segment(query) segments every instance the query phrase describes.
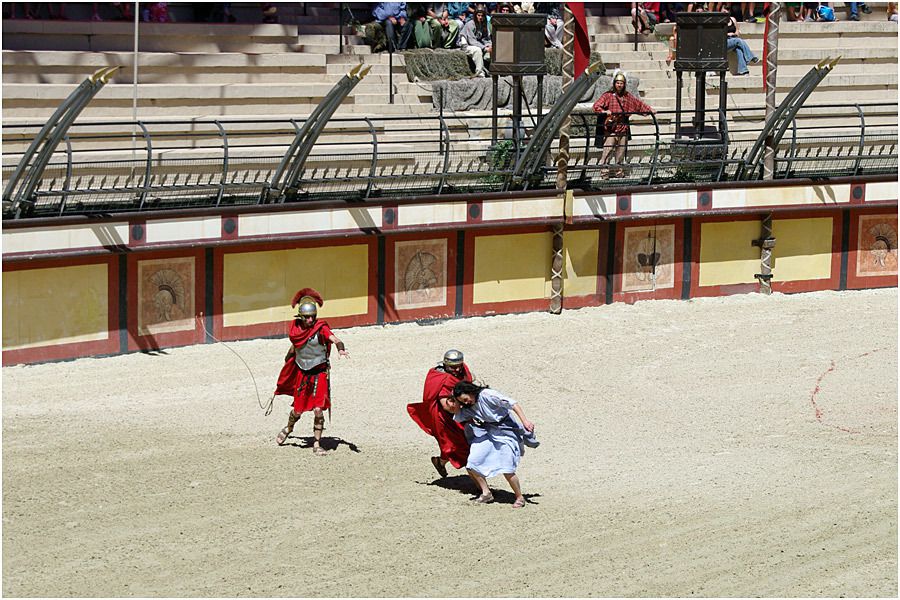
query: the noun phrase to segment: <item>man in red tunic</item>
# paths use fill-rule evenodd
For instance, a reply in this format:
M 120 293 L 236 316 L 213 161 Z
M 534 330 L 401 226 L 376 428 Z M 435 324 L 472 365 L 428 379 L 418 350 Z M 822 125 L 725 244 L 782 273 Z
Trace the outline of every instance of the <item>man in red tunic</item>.
M 287 424 L 276 437 L 277 445 L 283 445 L 303 412 L 314 411 L 313 429 L 314 437 L 313 451 L 317 455 L 327 454 L 319 444 L 324 427 L 324 410 L 331 408 L 330 398 L 329 359 L 332 344 L 336 346 L 341 356 L 350 357 L 343 342 L 335 336 L 325 320 L 317 320 L 317 306 L 323 306 L 321 295 L 312 288 L 303 288 L 295 294 L 291 306 L 298 306 L 298 313 L 294 318 L 288 334 L 292 345 L 285 358 L 285 362 L 278 379 L 275 393 L 293 396 L 293 405 L 289 415 Z
M 614 153 L 617 166 L 616 177 L 625 177 L 624 162 L 630 132 L 629 115 L 634 114 L 648 114 L 656 112 L 653 108 L 626 91 L 626 78 L 625 74 L 617 70 L 614 75 L 612 88 L 600 96 L 593 106 L 593 112 L 599 113 L 598 126 L 603 128 L 604 140 L 601 164 L 606 165 Z M 601 176 L 606 180 L 609 176 L 609 171 L 604 168 L 601 172 Z
M 430 458 L 433 465 L 442 478 L 448 475 L 446 465 L 448 461 L 457 469 L 463 468 L 467 462 L 469 451 L 469 444 L 464 435 L 464 428 L 453 420 L 453 415 L 441 407 L 452 394 L 453 387 L 460 381 L 473 381 L 473 376 L 464 361 L 463 353 L 457 350 L 447 350 L 441 363 L 427 372 L 424 386 L 422 402 L 408 404 L 407 409 L 412 419 L 428 434 L 438 440 L 440 455 Z

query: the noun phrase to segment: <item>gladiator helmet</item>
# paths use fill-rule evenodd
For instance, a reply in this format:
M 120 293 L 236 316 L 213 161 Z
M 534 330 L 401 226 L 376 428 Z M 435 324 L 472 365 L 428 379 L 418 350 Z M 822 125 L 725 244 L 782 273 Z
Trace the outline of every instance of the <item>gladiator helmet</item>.
M 620 80 L 626 83 L 627 83 L 627 79 L 625 73 L 617 70 L 613 78 L 613 82 L 615 83 L 615 82 Z
M 307 317 L 312 317 L 315 319 L 317 315 L 317 305 L 322 307 L 323 303 L 321 295 L 315 290 L 311 288 L 303 288 L 294 295 L 291 306 L 297 308 L 298 313 L 294 318 Z
M 462 352 L 454 349 L 446 351 L 443 357 L 443 366 L 452 368 L 459 367 L 464 363 L 464 357 Z

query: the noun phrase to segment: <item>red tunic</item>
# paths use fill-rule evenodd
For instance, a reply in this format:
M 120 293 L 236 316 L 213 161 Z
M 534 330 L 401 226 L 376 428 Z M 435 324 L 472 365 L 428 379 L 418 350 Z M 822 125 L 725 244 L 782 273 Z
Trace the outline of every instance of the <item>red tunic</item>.
M 453 420 L 454 416 L 441 409 L 439 398 L 451 396 L 453 388 L 460 380 L 453 375 L 437 368 L 433 368 L 428 371 L 424 385 L 422 402 L 408 404 L 407 409 L 412 419 L 428 434 L 438 441 L 442 459 L 448 460 L 455 468 L 461 468 L 468 462 L 469 444 L 465 438 L 463 426 Z M 462 380 L 469 381 L 473 379 L 468 366 L 464 364 L 464 375 Z
M 627 92 L 620 96 L 612 91 L 607 91 L 593 104 L 593 112 L 598 113 L 604 112 L 610 113 L 605 123 L 605 129 L 606 135 L 623 135 L 628 133 L 627 114 L 648 114 L 652 112 L 652 108 L 648 105 L 633 95 Z
M 277 380 L 275 394 L 294 396 L 293 409 L 296 415 L 316 408 L 330 409 L 330 393 L 329 366 L 327 362 L 307 371 L 299 368 L 292 353 L 286 360 Z M 318 320 L 308 329 L 304 329 L 300 326 L 299 321 L 295 319 L 290 329 L 289 337 L 295 349 L 302 347 L 313 335 L 320 335 L 319 341 L 325 344 L 326 350 L 326 357 L 330 355 L 332 333 L 326 321 Z

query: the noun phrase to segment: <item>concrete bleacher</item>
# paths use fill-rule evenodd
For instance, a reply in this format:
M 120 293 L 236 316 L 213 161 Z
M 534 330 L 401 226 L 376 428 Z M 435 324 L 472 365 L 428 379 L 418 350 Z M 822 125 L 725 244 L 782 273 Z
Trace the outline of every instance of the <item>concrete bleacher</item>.
M 431 89 L 407 81 L 402 53 L 393 56 L 394 103 L 389 103 L 389 56 L 371 53 L 370 48 L 344 27 L 342 54 L 336 3 L 302 7 L 279 4 L 280 23 L 140 23 L 139 37 L 137 105 L 139 118 L 191 118 L 228 116 L 303 117 L 311 112 L 329 89 L 355 64 L 372 65 L 371 71 L 337 111 L 338 116 L 418 115 L 431 111 Z M 77 84 L 101 66 L 119 65 L 123 67 L 82 113 L 81 119 L 130 119 L 133 114 L 134 24 L 118 21 L 3 20 L 3 118 L 6 123 L 47 118 Z M 243 9 L 245 14 L 251 8 L 235 5 L 233 10 Z
M 338 26 L 339 3 L 279 4 L 279 24 L 260 24 L 259 3 L 232 3 L 237 23 L 188 23 L 182 15 L 177 23 L 141 23 L 138 61 L 137 112 L 138 119 L 190 119 L 228 117 L 302 118 L 310 113 L 336 81 L 355 64 L 371 65 L 371 71 L 337 110 L 338 117 L 420 116 L 433 114 L 430 85 L 407 81 L 402 53 L 393 55 L 394 104 L 389 103 L 389 56 L 385 53 L 373 54 L 361 38 Z M 5 124 L 45 120 L 81 80 L 103 66 L 123 66 L 79 117 L 79 122 L 132 119 L 134 23 L 117 21 L 87 21 L 89 4 L 73 5 L 67 21 L 3 20 L 3 117 Z M 782 97 L 805 72 L 823 58 L 841 55 L 843 59 L 809 99 L 808 104 L 885 102 L 893 104 L 867 113 L 867 125 L 897 122 L 897 25 L 884 20 L 883 7 L 859 22 L 815 23 L 782 23 L 779 56 L 778 97 Z M 608 69 L 619 67 L 640 79 L 640 94 L 660 111 L 675 109 L 675 79 L 673 68 L 665 63 L 667 48 L 663 39 L 641 35 L 635 52 L 632 23 L 622 7 L 588 5 L 588 22 L 592 49 L 600 53 Z M 727 76 L 730 128 L 759 128 L 759 112 L 745 118 L 748 109 L 763 107 L 762 64 L 750 65 L 750 77 Z M 465 137 L 467 124 L 487 125 L 487 114 L 463 113 L 448 119 L 455 138 Z M 755 52 L 761 56 L 763 25 L 740 23 L 741 32 Z M 694 101 L 693 77 L 685 77 L 684 107 L 690 111 Z M 707 82 L 707 107 L 717 104 L 716 78 Z M 663 135 L 671 135 L 673 128 L 670 117 L 660 115 Z M 407 124 L 398 128 L 397 136 L 408 135 L 415 141 L 415 128 Z M 646 120 L 635 119 L 635 128 L 649 130 Z M 851 124 L 843 117 L 822 122 Z M 187 10 L 186 5 L 173 5 L 176 12 Z M 484 137 L 486 128 L 472 137 Z
M 897 24 L 887 21 L 882 5 L 868 15 L 860 13 L 860 22 L 841 20 L 834 22 L 782 22 L 780 26 L 776 99 L 780 100 L 821 59 L 841 57 L 840 61 L 808 99 L 807 104 L 886 103 L 890 105 L 866 110 L 866 125 L 897 124 L 897 67 L 898 63 Z M 660 111 L 675 110 L 676 78 L 673 67 L 666 64 L 668 49 L 664 39 L 651 35 L 638 35 L 638 50 L 634 49 L 635 34 L 629 15 L 598 16 L 590 15 L 588 25 L 592 48 L 600 53 L 608 69 L 619 68 L 640 78 L 640 92 L 644 100 Z M 747 110 L 765 106 L 761 63 L 749 65 L 750 75 L 743 77 L 727 72 L 729 124 L 732 131 L 759 127 L 759 112 L 750 115 Z M 755 54 L 762 59 L 764 23 L 739 23 L 739 31 Z M 695 91 L 693 74 L 685 74 L 682 95 L 683 108 L 693 111 Z M 707 78 L 706 107 L 718 107 L 718 76 Z M 856 118 L 827 118 L 828 126 L 857 124 Z M 672 135 L 674 128 L 670 120 L 661 115 L 662 132 Z M 816 122 L 822 124 L 823 111 L 816 111 Z M 845 18 L 840 5 L 837 9 L 839 19 Z

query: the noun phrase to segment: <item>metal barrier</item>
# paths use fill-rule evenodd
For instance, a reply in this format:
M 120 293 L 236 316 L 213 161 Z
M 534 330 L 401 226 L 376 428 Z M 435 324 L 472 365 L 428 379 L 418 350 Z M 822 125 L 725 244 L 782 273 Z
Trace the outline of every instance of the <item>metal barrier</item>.
M 48 161 L 39 180 L 31 182 L 29 202 L 16 204 L 18 186 L 4 199 L 3 219 L 37 216 L 116 213 L 198 207 L 249 205 L 263 202 L 279 169 L 308 120 L 269 119 L 265 120 L 220 119 L 212 120 L 74 123 Z M 361 202 L 371 198 L 480 193 L 505 190 L 555 188 L 556 168 L 550 158 L 555 152 L 555 142 L 535 164 L 533 176 L 514 178 L 515 158 L 523 153 L 510 138 L 491 144 L 490 112 L 418 117 L 330 118 L 298 167 L 287 202 L 327 199 Z M 727 140 L 705 155 L 701 153 L 686 159 L 666 131 L 674 121 L 673 110 L 632 119 L 632 137 L 623 163 L 601 164 L 602 150 L 593 146 L 596 118 L 593 113 L 574 113 L 570 134 L 569 188 L 592 190 L 615 189 L 634 185 L 731 181 L 739 177 L 764 123 L 764 108 L 731 112 Z M 883 104 L 804 106 L 790 124 L 791 132 L 777 147 L 775 177 L 781 179 L 879 175 L 897 173 L 897 105 Z M 3 177 L 7 183 L 43 125 L 3 124 Z M 535 115 L 521 144 L 529 144 L 537 120 Z M 499 124 L 500 131 L 511 131 L 512 123 L 507 116 Z

